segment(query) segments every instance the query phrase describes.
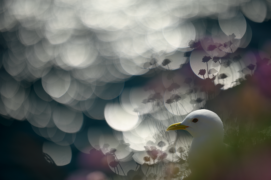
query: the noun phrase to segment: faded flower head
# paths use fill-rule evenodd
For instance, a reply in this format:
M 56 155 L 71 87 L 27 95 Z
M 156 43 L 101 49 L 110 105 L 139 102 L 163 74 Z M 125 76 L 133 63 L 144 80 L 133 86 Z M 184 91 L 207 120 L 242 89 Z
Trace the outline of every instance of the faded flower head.
M 173 154 L 174 153 L 176 152 L 176 148 L 175 147 L 171 147 L 168 151 L 168 152 Z

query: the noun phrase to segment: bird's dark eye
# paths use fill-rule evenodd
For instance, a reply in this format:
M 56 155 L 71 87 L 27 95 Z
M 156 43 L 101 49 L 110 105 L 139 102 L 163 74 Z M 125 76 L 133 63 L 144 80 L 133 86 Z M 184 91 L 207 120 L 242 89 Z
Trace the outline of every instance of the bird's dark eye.
M 194 123 L 198 122 L 198 120 L 199 119 L 195 118 L 191 121 Z

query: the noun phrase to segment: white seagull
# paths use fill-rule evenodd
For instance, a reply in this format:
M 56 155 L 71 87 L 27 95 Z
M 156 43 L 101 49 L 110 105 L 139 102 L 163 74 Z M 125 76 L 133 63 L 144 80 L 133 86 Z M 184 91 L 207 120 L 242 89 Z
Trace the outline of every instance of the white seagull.
M 219 172 L 219 171 L 225 167 L 225 162 L 226 155 L 225 150 L 225 146 L 223 143 L 224 131 L 223 124 L 219 116 L 215 113 L 209 110 L 201 109 L 202 110 L 197 110 L 187 115 L 185 119 L 181 122 L 170 125 L 166 130 L 185 130 L 189 132 L 193 136 L 193 140 L 189 151 L 188 158 L 188 163 L 192 172 L 191 175 L 191 179 L 213 179 Z

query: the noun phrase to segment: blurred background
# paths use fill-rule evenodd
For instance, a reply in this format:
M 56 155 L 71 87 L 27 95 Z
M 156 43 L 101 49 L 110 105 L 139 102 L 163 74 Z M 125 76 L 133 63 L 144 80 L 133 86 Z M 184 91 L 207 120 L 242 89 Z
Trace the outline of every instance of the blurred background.
M 223 120 L 225 131 L 225 142 L 234 149 L 235 163 L 224 178 L 229 179 L 271 179 L 271 174 L 268 169 L 271 165 L 271 25 L 271 0 L 98 0 L 0 0 L 0 169 L 0 177 L 5 180 L 22 179 L 33 179 L 100 180 L 183 179 L 191 174 L 186 161 L 192 138 L 186 131 L 165 131 L 170 124 L 182 121 L 186 115 L 194 110 L 204 108 L 216 112 Z

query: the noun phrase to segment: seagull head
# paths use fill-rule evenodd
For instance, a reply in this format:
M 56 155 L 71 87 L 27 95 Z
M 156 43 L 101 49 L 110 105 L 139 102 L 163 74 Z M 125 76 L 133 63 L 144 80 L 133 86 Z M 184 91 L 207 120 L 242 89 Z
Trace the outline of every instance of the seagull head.
M 223 124 L 221 120 L 217 114 L 209 110 L 203 109 L 199 110 L 197 110 L 192 112 L 186 116 L 184 120 L 181 122 L 170 125 L 167 129 L 167 131 L 170 130 L 185 130 L 189 132 L 194 138 L 198 137 L 215 136 L 223 137 L 224 131 Z

